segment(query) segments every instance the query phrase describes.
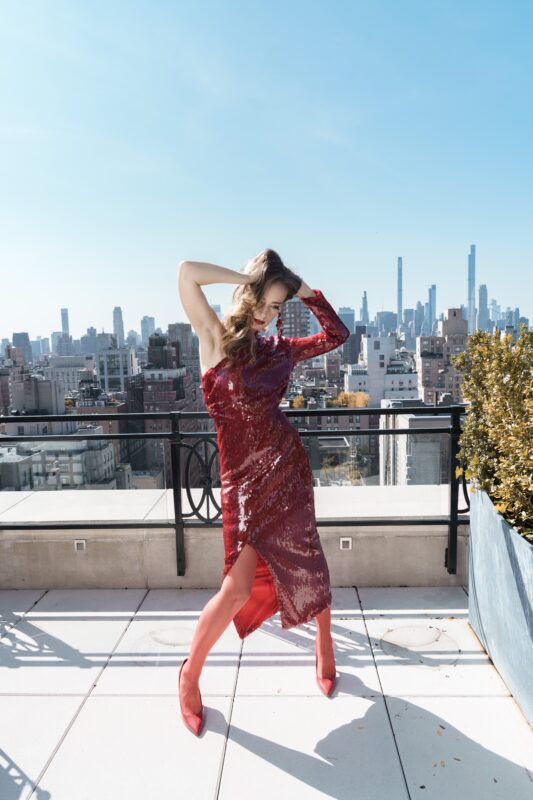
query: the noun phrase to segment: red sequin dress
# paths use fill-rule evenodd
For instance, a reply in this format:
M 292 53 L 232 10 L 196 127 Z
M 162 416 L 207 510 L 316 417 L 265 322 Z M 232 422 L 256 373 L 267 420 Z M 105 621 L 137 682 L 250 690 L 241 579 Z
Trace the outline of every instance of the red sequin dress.
M 312 473 L 307 455 L 297 430 L 279 407 L 286 390 L 292 369 L 297 362 L 328 352 L 342 344 L 349 337 L 349 331 L 320 290 L 314 289 L 314 295 L 300 298 L 314 313 L 322 328 L 322 332 L 305 337 L 264 336 L 256 331 L 257 357 L 255 364 L 237 363 L 232 367 L 226 366 L 227 357 L 203 374 L 201 384 L 206 407 L 215 424 L 220 462 L 222 515 L 225 558 L 222 577 L 226 576 L 243 546 L 249 543 L 256 551 L 258 558 L 251 596 L 234 617 L 233 621 L 241 640 L 259 627 L 263 621 L 279 611 L 282 627 L 288 628 L 307 622 L 331 604 L 330 575 L 316 526 Z

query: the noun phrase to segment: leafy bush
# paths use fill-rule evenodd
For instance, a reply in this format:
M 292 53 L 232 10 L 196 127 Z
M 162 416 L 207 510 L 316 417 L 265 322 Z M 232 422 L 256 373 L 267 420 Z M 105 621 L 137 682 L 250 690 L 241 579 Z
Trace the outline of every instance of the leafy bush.
M 468 403 L 464 425 L 459 441 L 460 448 L 458 458 L 461 464 L 456 471 L 459 476 L 463 473 L 472 483 L 472 490 L 481 489 L 489 495 L 497 511 L 523 536 L 533 543 L 533 332 L 528 332 L 526 325 L 522 323 L 517 341 L 509 334 L 502 336 L 501 331 L 488 332 L 476 331 L 469 337 L 466 351 L 451 357 L 451 362 L 463 375 L 463 396 Z
M 369 403 L 369 394 L 362 391 L 352 391 L 348 392 L 344 391 L 340 391 L 337 397 L 326 402 L 327 407 L 351 407 L 355 408 L 360 407 L 368 407 Z

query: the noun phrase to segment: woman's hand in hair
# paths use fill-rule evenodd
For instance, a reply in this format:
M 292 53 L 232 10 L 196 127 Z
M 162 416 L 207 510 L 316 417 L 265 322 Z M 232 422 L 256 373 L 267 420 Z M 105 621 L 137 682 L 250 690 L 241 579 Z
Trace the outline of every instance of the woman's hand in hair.
M 314 294 L 314 290 L 309 287 L 307 283 L 302 279 L 302 282 L 300 287 L 297 293 L 296 293 L 298 297 L 306 297 L 313 296 Z

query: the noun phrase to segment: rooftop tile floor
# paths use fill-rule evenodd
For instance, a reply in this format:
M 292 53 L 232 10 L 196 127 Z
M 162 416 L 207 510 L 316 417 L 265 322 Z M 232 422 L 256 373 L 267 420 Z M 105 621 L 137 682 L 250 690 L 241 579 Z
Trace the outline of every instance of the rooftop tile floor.
M 177 692 L 178 666 L 187 654 L 198 615 L 215 590 L 0 590 L 0 800 L 146 800 L 170 798 L 237 800 L 254 798 L 354 798 L 372 800 L 469 798 L 527 800 L 533 799 L 533 732 L 468 624 L 467 595 L 463 587 L 421 588 L 350 588 L 333 590 L 332 626 L 339 682 L 331 699 L 323 696 L 316 685 L 314 666 L 314 622 L 284 631 L 277 614 L 242 642 L 231 623 L 208 657 L 200 682 L 207 720 L 202 735 L 196 739 L 181 722 Z

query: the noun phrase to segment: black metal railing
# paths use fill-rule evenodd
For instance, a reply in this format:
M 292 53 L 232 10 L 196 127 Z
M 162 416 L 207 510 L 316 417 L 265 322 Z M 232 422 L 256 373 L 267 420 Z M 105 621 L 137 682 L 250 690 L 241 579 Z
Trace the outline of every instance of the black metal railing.
M 0 444 L 45 441 L 68 441 L 98 439 L 108 440 L 149 439 L 169 440 L 171 463 L 171 487 L 173 491 L 174 520 L 42 522 L 38 523 L 0 522 L 0 530 L 91 529 L 150 528 L 173 527 L 175 532 L 177 575 L 185 576 L 184 522 L 190 527 L 203 527 L 207 525 L 222 525 L 221 510 L 212 491 L 216 481 L 213 477 L 213 466 L 218 453 L 215 431 L 191 431 L 180 428 L 180 421 L 209 418 L 207 411 L 175 411 L 171 412 L 143 412 L 108 414 L 27 415 L 0 417 L 0 422 L 8 423 L 90 422 L 97 426 L 103 422 L 126 423 L 156 421 L 169 423 L 168 430 L 125 432 L 55 434 L 0 436 Z M 450 437 L 448 472 L 450 489 L 448 514 L 428 517 L 355 517 L 322 519 L 316 523 L 322 527 L 337 526 L 448 525 L 448 540 L 444 555 L 444 564 L 449 574 L 455 574 L 457 567 L 457 541 L 458 525 L 468 523 L 469 518 L 460 516 L 469 512 L 469 501 L 465 477 L 456 475 L 457 459 L 461 429 L 461 417 L 466 409 L 462 405 L 445 406 L 412 406 L 388 408 L 349 408 L 291 409 L 284 412 L 289 417 L 307 418 L 330 416 L 380 416 L 385 415 L 450 416 L 450 424 L 441 427 L 409 428 L 319 429 L 299 430 L 301 437 L 345 437 L 444 434 Z M 194 501 L 190 479 L 193 463 L 196 463 L 202 495 L 199 502 Z M 185 488 L 192 512 L 183 513 L 181 491 L 177 489 Z M 460 488 L 466 502 L 466 509 L 458 509 Z M 183 477 L 181 455 L 183 450 L 187 451 Z M 210 516 L 210 503 L 217 513 Z M 202 510 L 205 502 L 207 515 Z M 208 456 L 208 446 L 213 449 Z

